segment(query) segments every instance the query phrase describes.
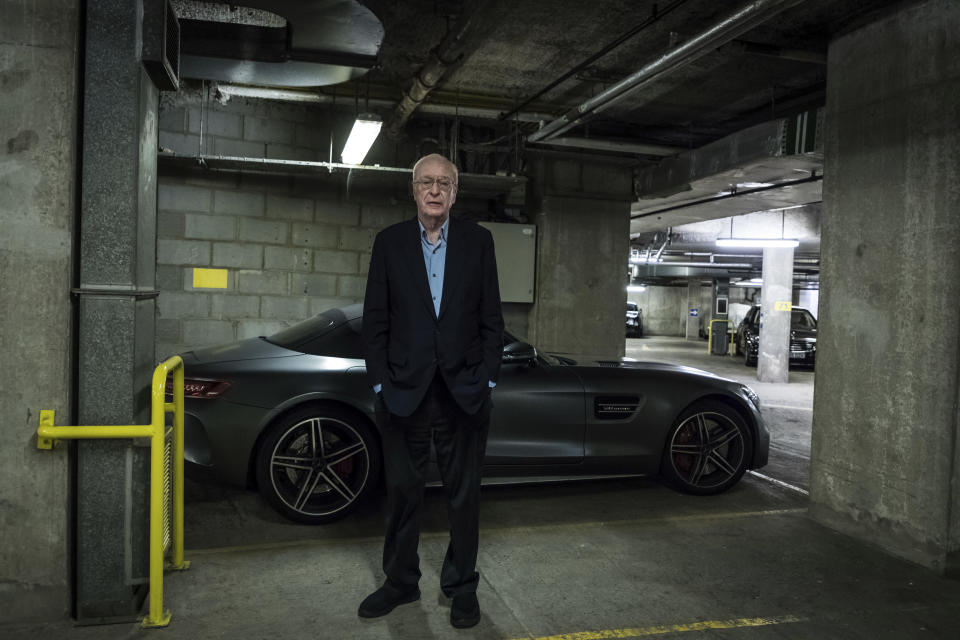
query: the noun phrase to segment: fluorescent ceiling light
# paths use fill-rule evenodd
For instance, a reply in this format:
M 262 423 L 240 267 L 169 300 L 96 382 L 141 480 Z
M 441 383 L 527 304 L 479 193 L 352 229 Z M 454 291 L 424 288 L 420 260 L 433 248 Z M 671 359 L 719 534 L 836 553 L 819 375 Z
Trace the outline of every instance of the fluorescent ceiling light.
M 772 247 L 798 247 L 799 241 L 795 239 L 769 239 L 755 238 L 751 239 L 747 238 L 718 238 L 716 241 L 716 246 L 721 247 L 761 247 L 765 248 Z
M 627 286 L 627 291 L 630 292 L 642 292 L 646 291 L 646 286 L 642 285 L 631 285 Z
M 383 124 L 375 115 L 360 115 L 356 120 L 342 152 L 341 157 L 344 164 L 360 165 L 362 162 L 378 135 Z
M 735 282 L 734 285 L 737 286 L 751 287 L 760 288 L 762 284 L 762 278 L 753 278 L 748 280 L 746 279 Z
M 233 96 L 286 101 L 314 103 L 329 103 L 331 99 L 316 92 L 297 90 L 278 89 L 228 84 L 217 84 L 217 91 L 225 100 Z

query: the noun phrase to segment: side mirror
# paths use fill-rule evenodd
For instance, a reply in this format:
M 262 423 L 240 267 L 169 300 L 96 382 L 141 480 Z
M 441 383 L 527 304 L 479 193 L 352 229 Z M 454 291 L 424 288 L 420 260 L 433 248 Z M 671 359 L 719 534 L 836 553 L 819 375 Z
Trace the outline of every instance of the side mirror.
M 536 361 L 537 355 L 536 348 L 526 342 L 515 342 L 505 346 L 503 350 L 502 361 L 505 363 L 526 363 L 531 364 Z

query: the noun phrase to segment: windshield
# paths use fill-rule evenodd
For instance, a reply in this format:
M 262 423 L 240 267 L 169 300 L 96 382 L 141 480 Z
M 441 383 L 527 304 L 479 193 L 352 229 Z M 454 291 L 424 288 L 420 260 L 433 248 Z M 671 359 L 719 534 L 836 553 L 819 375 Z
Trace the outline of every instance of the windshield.
M 815 319 L 810 312 L 804 309 L 794 309 L 791 314 L 791 329 L 796 330 L 812 330 L 817 328 L 817 324 Z
M 296 350 L 305 342 L 316 339 L 325 335 L 346 322 L 360 316 L 360 305 L 354 305 L 349 307 L 331 309 L 272 335 L 265 339 L 269 342 L 285 348 Z
M 567 359 L 538 351 L 537 352 L 537 356 L 540 361 L 552 365 L 576 364 L 573 360 Z M 528 342 L 525 338 L 516 336 L 507 331 L 503 333 L 504 347 L 517 342 Z

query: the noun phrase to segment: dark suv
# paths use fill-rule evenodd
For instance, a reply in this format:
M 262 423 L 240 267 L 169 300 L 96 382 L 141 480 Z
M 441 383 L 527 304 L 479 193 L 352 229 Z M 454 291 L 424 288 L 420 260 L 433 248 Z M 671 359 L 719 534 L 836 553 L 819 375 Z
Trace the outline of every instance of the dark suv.
M 808 310 L 802 308 L 794 307 L 791 312 L 790 351 L 789 359 L 791 363 L 814 365 L 816 353 L 817 333 L 817 321 Z M 746 366 L 755 366 L 757 362 L 760 326 L 762 315 L 760 306 L 756 305 L 750 309 L 739 326 L 734 337 L 736 352 L 738 356 L 743 355 Z
M 643 332 L 642 311 L 635 302 L 628 301 L 626 311 L 626 333 L 628 337 L 642 337 Z

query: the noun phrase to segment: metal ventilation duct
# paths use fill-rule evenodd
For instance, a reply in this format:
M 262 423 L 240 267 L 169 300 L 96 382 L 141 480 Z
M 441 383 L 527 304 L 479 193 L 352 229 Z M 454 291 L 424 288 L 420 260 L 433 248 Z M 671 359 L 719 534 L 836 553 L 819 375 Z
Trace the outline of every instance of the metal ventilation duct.
M 182 77 L 273 87 L 315 87 L 344 82 L 363 75 L 375 64 L 384 35 L 383 25 L 373 13 L 356 0 L 305 2 L 294 0 L 246 0 L 242 6 L 178 0 L 175 4 L 181 24 L 181 73 Z
M 656 231 L 667 227 L 767 210 L 789 208 L 822 201 L 823 143 L 823 108 L 794 116 L 756 125 L 695 150 L 664 159 L 657 165 L 643 169 L 636 176 L 635 187 L 638 197 L 631 210 L 631 234 Z

